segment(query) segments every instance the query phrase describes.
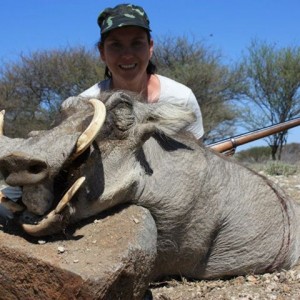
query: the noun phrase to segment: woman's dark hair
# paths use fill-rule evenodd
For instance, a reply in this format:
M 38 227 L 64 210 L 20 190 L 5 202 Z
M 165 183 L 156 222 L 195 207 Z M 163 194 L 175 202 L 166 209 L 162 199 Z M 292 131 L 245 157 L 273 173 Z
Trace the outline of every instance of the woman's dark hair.
M 157 68 L 155 64 L 154 64 L 150 59 L 146 70 L 147 74 L 154 74 L 157 72 Z M 99 50 L 104 44 L 105 40 L 109 34 L 109 32 L 102 34 L 100 40 L 97 42 L 97 46 Z M 104 78 L 107 79 L 111 79 L 112 77 L 112 75 L 110 71 L 106 65 L 105 69 Z M 151 40 L 151 36 L 149 31 L 147 30 L 144 31 L 147 33 L 147 37 L 149 44 Z

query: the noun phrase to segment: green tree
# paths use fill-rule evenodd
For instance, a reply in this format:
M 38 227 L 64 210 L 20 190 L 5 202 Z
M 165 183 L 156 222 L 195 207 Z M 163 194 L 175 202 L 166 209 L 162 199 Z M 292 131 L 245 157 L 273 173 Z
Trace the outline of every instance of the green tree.
M 242 69 L 239 67 L 228 67 L 221 63 L 222 55 L 217 52 L 204 45 L 203 43 L 190 40 L 186 37 L 172 37 L 168 36 L 156 41 L 154 52 L 154 61 L 158 67 L 159 73 L 174 79 L 186 85 L 192 89 L 197 99 L 202 111 L 205 133 L 204 140 L 207 142 L 213 142 L 234 134 L 235 129 L 234 124 L 239 113 L 232 104 L 231 101 L 236 98 L 243 92 L 244 88 Z
M 249 129 L 255 129 L 283 122 L 293 118 L 299 116 L 300 112 L 300 47 L 290 47 L 278 49 L 275 44 L 270 44 L 263 42 L 253 41 L 248 49 L 249 53 L 243 64 L 245 68 L 247 75 L 248 90 L 245 94 L 246 98 L 242 101 L 245 106 L 250 108 L 245 108 L 243 114 L 244 126 Z M 280 160 L 283 145 L 286 143 L 288 132 L 284 131 L 266 138 L 267 143 L 271 149 L 272 160 Z
M 75 96 L 102 78 L 104 71 L 96 52 L 88 51 L 81 47 L 58 50 L 42 51 L 34 52 L 28 55 L 20 55 L 19 61 L 3 65 L 0 71 L 0 107 L 6 109 L 6 119 L 5 128 L 6 134 L 13 136 L 23 136 L 33 129 L 45 129 L 50 125 L 62 101 L 71 96 Z
M 20 60 L 15 63 L 4 65 L 0 71 L 0 108 L 5 108 L 7 113 L 5 132 L 9 135 L 14 136 L 23 136 L 33 129 L 44 129 L 48 127 L 63 100 L 71 96 L 77 95 L 82 91 L 103 78 L 104 66 L 99 59 L 99 53 L 91 52 L 79 47 L 60 50 L 38 51 L 26 56 L 21 54 Z M 159 73 L 174 79 L 190 87 L 195 94 L 201 108 L 203 117 L 205 132 L 204 141 L 211 142 L 233 135 L 235 129 L 234 124 L 238 113 L 231 101 L 236 98 L 243 90 L 243 80 L 241 68 L 229 67 L 221 63 L 221 54 L 212 50 L 201 43 L 190 40 L 185 37 L 167 37 L 159 40 L 155 46 L 154 62 L 157 64 Z

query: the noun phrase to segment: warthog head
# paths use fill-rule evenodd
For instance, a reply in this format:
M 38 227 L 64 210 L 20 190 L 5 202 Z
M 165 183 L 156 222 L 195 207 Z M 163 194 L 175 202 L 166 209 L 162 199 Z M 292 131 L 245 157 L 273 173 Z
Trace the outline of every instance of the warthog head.
M 105 107 L 103 103 L 96 99 L 90 99 L 89 102 L 94 109 L 94 115 L 92 116 L 91 111 L 79 111 L 69 116 L 61 124 L 49 131 L 35 132 L 27 139 L 12 139 L 1 135 L 1 153 L 0 170 L 7 184 L 11 186 L 18 186 L 22 187 L 22 204 L 26 207 L 26 212 L 20 220 L 24 229 L 30 233 L 40 232 L 41 234 L 46 233 L 49 226 L 55 226 L 61 212 L 84 181 L 85 177 L 75 178 L 72 186 L 66 192 L 63 182 L 56 182 L 58 176 L 62 177 L 64 172 L 69 165 L 74 163 L 89 147 L 98 133 L 105 119 Z M 37 225 L 28 225 L 24 224 L 25 220 L 29 220 L 35 224 L 38 220 L 37 216 L 42 216 L 42 221 Z M 62 190 L 58 187 L 62 184 L 65 194 L 58 203 L 57 197 L 61 196 Z M 4 112 L 1 112 L 1 132 L 3 134 L 3 122 Z M 82 133 L 82 129 L 87 120 L 91 120 L 87 128 Z M 49 232 L 56 231 L 51 228 Z M 53 211 L 53 205 L 57 206 Z
M 22 188 L 22 198 L 19 202 L 24 208 L 23 213 L 19 216 L 18 221 L 27 233 L 38 236 L 51 234 L 62 230 L 69 222 L 71 217 L 75 220 L 82 219 L 115 205 L 118 201 L 122 202 L 132 188 L 132 184 L 126 185 L 116 192 L 123 195 L 118 198 L 109 189 L 116 184 L 121 166 L 120 161 L 126 159 L 126 155 L 135 156 L 135 148 L 139 148 L 160 126 L 170 133 L 179 130 L 187 125 L 195 118 L 192 113 L 176 107 L 183 115 L 182 119 L 164 120 L 163 110 L 154 105 L 152 109 L 139 109 L 139 113 L 133 114 L 133 106 L 146 105 L 137 101 L 132 100 L 133 95 L 118 92 L 101 96 L 104 103 L 98 99 L 89 99 L 77 97 L 72 97 L 66 100 L 63 108 L 54 127 L 50 130 L 30 133 L 28 139 L 11 138 L 1 135 L 0 140 L 0 170 L 7 184 L 11 186 L 18 186 Z M 104 197 L 110 203 L 101 205 L 95 203 Z M 0 129 L 3 134 L 3 117 L 5 113 L 1 112 Z M 104 164 L 108 179 L 104 176 Z M 108 190 L 105 196 L 103 194 L 104 189 Z

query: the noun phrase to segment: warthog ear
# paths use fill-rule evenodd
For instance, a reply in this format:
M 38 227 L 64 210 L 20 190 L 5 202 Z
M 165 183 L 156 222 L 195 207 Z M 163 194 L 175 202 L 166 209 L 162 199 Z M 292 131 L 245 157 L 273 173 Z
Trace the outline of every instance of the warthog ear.
M 150 103 L 141 102 L 141 98 L 133 94 L 127 93 L 120 91 L 121 92 L 116 92 L 111 95 L 106 102 L 107 109 L 112 115 L 114 125 L 120 133 L 125 133 L 128 138 L 130 133 L 130 138 L 134 139 L 134 145 L 142 144 L 152 135 L 156 132 L 162 132 L 168 136 L 172 136 L 185 128 L 195 120 L 195 116 L 194 113 L 181 105 L 163 102 L 148 104 Z
M 103 98 L 104 98 L 103 102 L 105 103 L 107 110 L 111 110 L 109 111 L 116 109 L 121 104 L 127 104 L 127 105 L 132 107 L 133 105 L 133 101 L 137 100 L 135 99 L 134 99 L 136 95 L 134 93 L 130 92 L 120 91 L 116 91 L 118 92 L 108 93 L 103 93 Z
M 127 132 L 136 122 L 134 114 L 133 107 L 134 96 L 121 91 L 114 93 L 110 95 L 105 104 L 108 112 L 108 116 L 107 121 L 111 123 L 116 130 L 115 134 L 118 135 L 123 136 L 123 135 L 127 136 Z

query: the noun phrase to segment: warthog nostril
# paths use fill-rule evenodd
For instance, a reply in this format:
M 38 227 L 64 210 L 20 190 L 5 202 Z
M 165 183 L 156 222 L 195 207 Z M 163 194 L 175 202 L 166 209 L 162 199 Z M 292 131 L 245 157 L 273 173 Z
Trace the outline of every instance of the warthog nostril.
M 37 163 L 39 164 L 34 164 L 29 166 L 28 168 L 28 172 L 34 174 L 38 174 L 42 172 L 46 169 L 47 169 L 47 165 L 43 163 Z
M 4 168 L 1 168 L 0 174 L 1 173 L 3 177 L 3 178 L 7 178 L 7 177 L 9 174 L 8 170 Z
M 13 153 L 1 158 L 0 159 L 0 170 L 4 177 L 7 184 L 14 186 L 21 186 L 35 184 L 40 182 L 45 179 L 48 175 L 48 166 L 46 162 L 42 160 L 34 158 L 18 152 L 19 153 Z

